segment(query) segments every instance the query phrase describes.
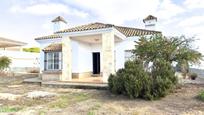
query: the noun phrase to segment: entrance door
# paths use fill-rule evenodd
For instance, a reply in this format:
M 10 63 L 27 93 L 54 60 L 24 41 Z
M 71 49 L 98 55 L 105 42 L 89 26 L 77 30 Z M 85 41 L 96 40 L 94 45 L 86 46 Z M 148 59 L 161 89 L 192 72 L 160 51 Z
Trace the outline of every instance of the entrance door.
M 93 74 L 100 74 L 100 52 L 93 52 L 92 56 L 93 58 Z

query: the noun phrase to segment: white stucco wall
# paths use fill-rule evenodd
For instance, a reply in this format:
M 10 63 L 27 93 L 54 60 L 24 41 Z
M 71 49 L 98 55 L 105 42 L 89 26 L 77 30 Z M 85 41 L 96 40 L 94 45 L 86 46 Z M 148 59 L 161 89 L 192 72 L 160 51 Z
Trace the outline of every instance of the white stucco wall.
M 121 42 L 117 42 L 115 43 L 115 47 L 116 55 L 115 53 L 116 57 L 116 71 L 121 68 L 124 68 L 125 58 L 125 50 L 130 50 L 135 48 L 135 41 L 137 41 L 139 37 L 135 36 L 136 37 L 130 37 L 123 39 L 125 40 Z
M 91 44 L 82 42 L 78 42 L 79 46 L 78 47 L 79 51 L 78 49 L 78 71 L 79 73 L 88 72 L 92 72 L 93 68 L 92 55 L 93 52 L 100 52 L 100 56 L 102 56 L 101 51 L 102 44 Z M 102 57 L 100 57 L 100 60 L 102 60 Z
M 56 32 L 67 28 L 67 24 L 61 21 L 57 21 L 59 22 L 53 22 L 53 32 Z
M 79 55 L 79 61 L 78 59 L 79 65 L 78 63 L 79 68 L 78 72 L 80 73 L 85 72 L 91 72 L 92 70 L 92 55 L 91 48 L 91 44 L 79 42 L 79 53 L 78 51 Z
M 80 59 L 79 52 L 79 43 L 76 41 L 71 39 L 71 43 L 72 47 L 71 45 L 72 51 L 72 73 L 78 73 L 79 69 L 79 62 L 80 64 L 79 59 Z
M 157 20 L 155 19 L 151 20 L 146 20 L 145 23 L 145 29 L 150 30 L 157 30 L 156 25 L 157 24 Z

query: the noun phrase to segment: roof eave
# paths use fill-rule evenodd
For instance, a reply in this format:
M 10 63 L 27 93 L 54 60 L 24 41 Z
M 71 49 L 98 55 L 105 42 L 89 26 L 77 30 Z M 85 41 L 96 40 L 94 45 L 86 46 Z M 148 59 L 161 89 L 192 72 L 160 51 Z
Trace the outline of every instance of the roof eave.
M 98 29 L 88 30 L 79 31 L 71 32 L 55 32 L 58 34 L 62 36 L 65 36 L 63 35 L 68 36 L 73 36 L 71 37 L 78 36 L 91 35 L 104 33 L 105 32 L 111 32 L 113 29 L 113 27 L 111 27 L 107 28 Z

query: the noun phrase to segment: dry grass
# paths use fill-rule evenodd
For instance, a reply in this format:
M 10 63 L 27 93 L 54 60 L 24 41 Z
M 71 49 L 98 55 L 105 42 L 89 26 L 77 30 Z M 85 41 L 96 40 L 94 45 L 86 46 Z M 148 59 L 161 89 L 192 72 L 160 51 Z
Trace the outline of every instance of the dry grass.
M 5 112 L 17 112 L 22 109 L 21 107 L 17 107 L 5 106 L 1 106 L 0 109 L 0 113 Z
M 41 87 L 37 85 L 25 84 L 20 83 L 21 78 L 15 78 L 14 80 L 12 76 L 10 80 L 6 77 L 0 78 L 3 84 L 2 85 L 0 81 L 0 92 L 3 93 L 9 93 L 22 95 L 35 90 L 41 91 L 54 92 L 58 94 L 56 97 L 45 98 L 35 99 L 31 99 L 24 96 L 14 101 L 0 100 L 0 112 L 12 112 L 15 114 L 18 110 L 18 113 L 23 114 L 31 110 L 35 111 L 35 115 L 42 115 L 49 114 L 47 115 L 60 114 L 71 114 L 69 115 L 76 114 L 90 115 L 115 114 L 134 114 L 132 115 L 148 114 L 152 115 L 153 114 L 157 115 L 164 114 L 177 114 L 190 113 L 195 114 L 199 111 L 202 114 L 204 111 L 204 103 L 196 98 L 195 98 L 204 87 L 204 85 L 195 85 L 189 84 L 182 86 L 175 91 L 166 97 L 156 101 L 146 101 L 139 99 L 131 100 L 124 96 L 113 95 L 107 91 L 101 90 L 93 90 L 73 89 L 69 88 L 65 89 L 61 88 L 55 88 Z M 19 85 L 19 87 L 15 87 L 10 84 Z M 2 81 L 12 81 L 8 83 Z
M 89 110 L 87 114 L 90 115 L 95 115 L 100 107 L 102 106 L 100 105 L 102 104 L 98 103 L 96 104 L 91 108 Z
M 57 96 L 57 100 L 53 102 L 52 102 L 47 106 L 50 108 L 65 108 L 69 106 L 71 104 L 78 103 L 76 102 L 84 101 L 90 98 L 90 95 L 85 93 L 72 93 L 68 94 L 64 94 L 58 97 Z
M 204 91 L 203 89 L 200 93 L 199 91 L 199 95 L 197 96 L 199 100 L 203 101 L 204 103 Z

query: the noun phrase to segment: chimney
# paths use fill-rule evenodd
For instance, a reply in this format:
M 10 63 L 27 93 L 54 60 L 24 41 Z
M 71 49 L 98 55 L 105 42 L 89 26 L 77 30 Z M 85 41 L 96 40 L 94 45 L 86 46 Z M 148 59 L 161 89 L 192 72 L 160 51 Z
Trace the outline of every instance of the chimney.
M 52 19 L 53 27 L 53 32 L 55 32 L 65 29 L 67 27 L 67 23 L 64 19 L 63 17 L 59 16 L 57 17 L 53 20 Z
M 150 30 L 156 30 L 157 17 L 150 15 L 149 15 L 144 19 L 143 20 L 143 21 L 145 25 L 145 29 Z

